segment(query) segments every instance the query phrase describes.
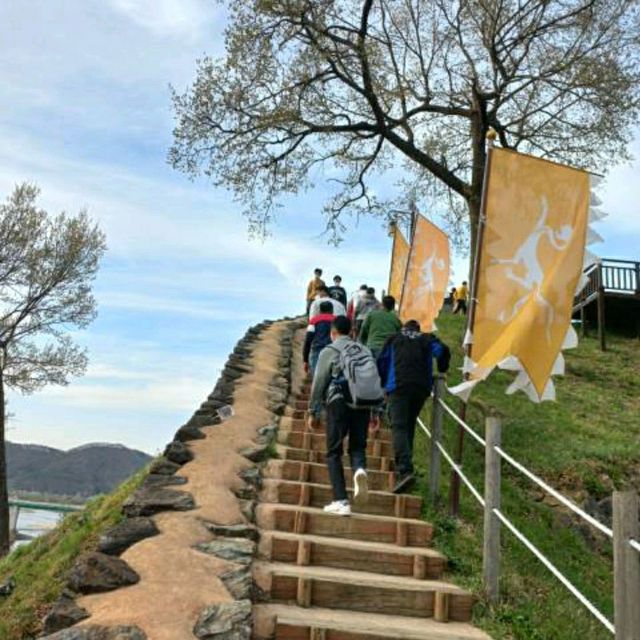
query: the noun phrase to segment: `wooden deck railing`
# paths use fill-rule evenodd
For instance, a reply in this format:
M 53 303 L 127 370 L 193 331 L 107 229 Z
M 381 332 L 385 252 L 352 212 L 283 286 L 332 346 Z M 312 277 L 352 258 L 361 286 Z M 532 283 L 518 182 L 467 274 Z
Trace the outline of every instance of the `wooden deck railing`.
M 575 304 L 579 305 L 595 298 L 599 291 L 621 295 L 640 295 L 640 262 L 627 260 L 602 259 L 586 268 L 584 273 L 590 280 L 576 298 Z

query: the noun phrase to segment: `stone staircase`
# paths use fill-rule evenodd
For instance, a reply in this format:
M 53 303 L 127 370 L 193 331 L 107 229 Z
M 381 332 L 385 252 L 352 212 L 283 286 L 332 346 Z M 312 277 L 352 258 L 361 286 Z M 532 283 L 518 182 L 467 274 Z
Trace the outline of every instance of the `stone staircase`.
M 393 455 L 389 432 L 381 431 L 376 439 L 368 442 L 369 499 L 347 518 L 324 513 L 321 508 L 333 499 L 324 460 L 325 434 L 306 431 L 304 417 L 308 402 L 308 385 L 286 409 L 278 437 L 280 458 L 269 461 L 264 469 L 263 487 L 256 513 L 256 521 L 261 533 L 258 555 L 253 567 L 254 582 L 262 596 L 254 608 L 254 638 L 258 640 L 489 640 L 489 636 L 469 624 L 474 598 L 472 594 L 440 579 L 446 567 L 446 558 L 429 546 L 433 535 L 432 525 L 419 519 L 423 500 L 413 495 L 393 495 Z M 350 491 L 352 484 L 350 467 L 344 466 Z

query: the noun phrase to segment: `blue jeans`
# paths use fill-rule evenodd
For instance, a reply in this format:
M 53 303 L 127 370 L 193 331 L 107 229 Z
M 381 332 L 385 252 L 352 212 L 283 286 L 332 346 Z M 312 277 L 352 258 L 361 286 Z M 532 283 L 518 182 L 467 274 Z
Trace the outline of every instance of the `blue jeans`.
M 309 370 L 312 378 L 313 378 L 321 350 L 317 350 L 311 349 L 309 356 Z M 320 411 L 321 407 L 310 406 L 311 412 L 316 414 Z
M 321 350 L 317 350 L 311 349 L 309 357 L 309 367 L 312 378 L 315 373 L 315 371 Z

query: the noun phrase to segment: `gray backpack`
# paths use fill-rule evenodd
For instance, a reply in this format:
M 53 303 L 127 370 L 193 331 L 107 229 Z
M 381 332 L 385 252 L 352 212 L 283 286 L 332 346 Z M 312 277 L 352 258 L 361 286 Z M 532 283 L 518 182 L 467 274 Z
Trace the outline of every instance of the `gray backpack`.
M 335 349 L 339 352 L 339 364 L 342 374 L 335 383 L 342 383 L 348 393 L 345 398 L 347 405 L 353 408 L 363 408 L 380 406 L 384 400 L 384 394 L 376 363 L 370 350 L 361 344 L 351 340 L 342 350 Z

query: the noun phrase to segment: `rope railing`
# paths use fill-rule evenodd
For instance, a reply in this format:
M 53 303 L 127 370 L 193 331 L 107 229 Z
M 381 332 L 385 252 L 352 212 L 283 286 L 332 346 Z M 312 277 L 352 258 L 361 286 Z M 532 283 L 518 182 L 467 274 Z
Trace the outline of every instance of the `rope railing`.
M 610 538 L 614 537 L 612 529 L 608 527 L 587 513 L 573 502 L 558 492 L 536 475 L 531 472 L 509 455 L 500 447 L 495 447 L 497 453 L 507 462 L 541 488 L 552 496 L 559 502 L 575 513 L 584 520 Z
M 470 435 L 483 447 L 485 447 L 486 443 L 484 439 L 472 428 L 463 420 L 440 398 L 437 399 L 439 403 L 448 415 Z
M 576 599 L 584 605 L 611 633 L 615 633 L 615 627 L 605 615 L 600 612 L 598 608 L 589 601 L 560 571 L 503 513 L 497 509 L 492 509 L 494 514 L 529 551 L 534 554 L 539 561 L 573 594 Z
M 448 453 L 442 444 L 438 442 L 437 447 L 442 455 L 449 464 L 456 472 L 473 495 L 480 504 L 480 505 L 484 507 L 485 503 L 484 499 L 478 490 L 474 486 L 462 470 L 462 466 L 457 464 Z M 432 435 L 422 420 L 418 418 L 417 422 L 430 439 Z
M 454 411 L 442 398 L 447 388 L 440 377 L 435 384 L 431 432 L 419 418 L 418 424 L 431 441 L 430 493 L 435 503 L 439 498 L 440 457 L 444 458 L 484 510 L 485 516 L 483 548 L 483 578 L 486 592 L 490 600 L 497 601 L 499 593 L 498 586 L 500 554 L 499 531 L 500 523 L 504 525 L 567 589 L 607 630 L 621 640 L 636 639 L 635 634 L 640 627 L 640 565 L 636 552 L 640 553 L 640 530 L 638 524 L 639 497 L 633 492 L 613 492 L 613 528 L 606 526 L 559 492 L 508 454 L 501 446 L 501 424 L 498 418 L 487 418 L 484 439 Z M 582 519 L 613 541 L 614 549 L 614 580 L 615 624 L 606 617 L 506 516 L 500 509 L 501 460 L 503 460 Z M 445 412 L 485 449 L 485 484 L 483 497 L 463 471 L 461 462 L 456 462 L 441 443 L 443 418 Z

